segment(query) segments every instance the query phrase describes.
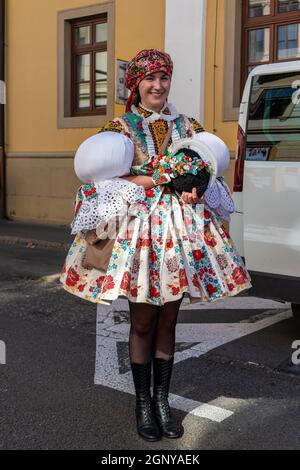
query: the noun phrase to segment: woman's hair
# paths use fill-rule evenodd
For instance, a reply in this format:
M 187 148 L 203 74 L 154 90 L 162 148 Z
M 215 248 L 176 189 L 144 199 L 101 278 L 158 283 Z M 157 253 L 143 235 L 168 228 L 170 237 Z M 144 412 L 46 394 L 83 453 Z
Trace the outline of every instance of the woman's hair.
M 137 106 L 141 103 L 141 97 L 138 89 L 137 88 L 135 95 L 133 103 L 136 107 Z

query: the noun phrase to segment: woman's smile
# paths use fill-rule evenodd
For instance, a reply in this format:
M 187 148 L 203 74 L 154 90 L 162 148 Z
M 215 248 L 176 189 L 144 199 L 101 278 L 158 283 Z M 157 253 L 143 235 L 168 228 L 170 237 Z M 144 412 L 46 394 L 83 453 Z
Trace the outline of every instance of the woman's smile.
M 147 108 L 157 112 L 159 112 L 163 107 L 170 91 L 171 81 L 170 77 L 164 72 L 159 72 L 147 75 L 139 84 L 139 91 L 141 99 L 141 103 Z

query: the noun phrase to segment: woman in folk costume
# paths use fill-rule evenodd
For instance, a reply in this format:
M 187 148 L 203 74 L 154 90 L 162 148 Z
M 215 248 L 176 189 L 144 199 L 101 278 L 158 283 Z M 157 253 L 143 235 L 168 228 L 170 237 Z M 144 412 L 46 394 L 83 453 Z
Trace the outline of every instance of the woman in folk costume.
M 130 230 L 115 238 L 106 271 L 84 267 L 83 259 L 87 244 L 83 233 L 78 233 L 67 257 L 61 276 L 61 280 L 66 290 L 87 300 L 99 303 L 109 303 L 121 296 L 125 296 L 129 302 L 131 327 L 129 338 L 129 350 L 131 366 L 136 393 L 136 407 L 137 429 L 140 436 L 149 441 L 158 441 L 162 437 L 177 438 L 183 435 L 183 426 L 174 420 L 168 402 L 169 387 L 174 359 L 175 331 L 179 309 L 185 292 L 192 302 L 203 301 L 209 302 L 235 295 L 251 286 L 249 276 L 240 257 L 222 223 L 221 218 L 227 218 L 231 209 L 226 210 L 226 200 L 231 200 L 224 178 L 217 178 L 205 197 L 199 198 L 195 187 L 180 194 L 169 183 L 169 178 L 153 176 L 150 162 L 156 160 L 158 155 L 183 142 L 186 147 L 189 138 L 194 142 L 206 133 L 200 124 L 194 119 L 181 114 L 167 101 L 171 83 L 173 64 L 169 55 L 153 49 L 139 52 L 127 66 L 126 85 L 131 91 L 125 114 L 107 123 L 100 132 L 115 132 L 127 137 L 134 145 L 134 154 L 130 173 L 120 179 L 145 191 L 145 198 L 137 197 L 129 202 Z M 152 363 L 154 383 L 152 397 L 150 391 Z M 97 191 L 87 184 L 85 196 Z M 85 190 L 77 201 L 77 205 L 82 204 Z

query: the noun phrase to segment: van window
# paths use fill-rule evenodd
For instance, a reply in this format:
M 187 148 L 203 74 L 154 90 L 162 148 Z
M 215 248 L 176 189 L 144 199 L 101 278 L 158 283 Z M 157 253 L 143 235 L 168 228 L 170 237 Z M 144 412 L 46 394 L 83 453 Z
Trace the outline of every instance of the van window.
M 246 151 L 245 160 L 256 161 L 300 161 L 300 70 L 299 72 L 264 75 L 257 75 L 253 77 L 250 94 L 248 110 L 248 119 L 246 137 Z

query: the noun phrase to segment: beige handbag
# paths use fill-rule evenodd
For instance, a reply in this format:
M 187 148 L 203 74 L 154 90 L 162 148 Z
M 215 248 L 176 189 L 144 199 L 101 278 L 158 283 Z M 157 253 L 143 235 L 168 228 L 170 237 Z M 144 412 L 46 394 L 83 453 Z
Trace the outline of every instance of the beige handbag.
M 82 266 L 87 269 L 97 269 L 106 272 L 112 252 L 116 239 L 116 235 L 119 231 L 120 225 L 117 217 L 115 224 L 103 224 L 103 229 L 97 228 L 101 234 L 106 234 L 106 238 L 99 237 L 96 229 L 86 231 L 85 239 L 87 243 L 86 251 L 82 260 Z
M 84 256 L 82 260 L 82 266 L 87 269 L 97 269 L 106 272 L 115 242 L 115 239 L 108 238 L 104 239 L 100 239 L 97 235 L 95 229 L 87 232 L 85 238 L 87 245 Z

